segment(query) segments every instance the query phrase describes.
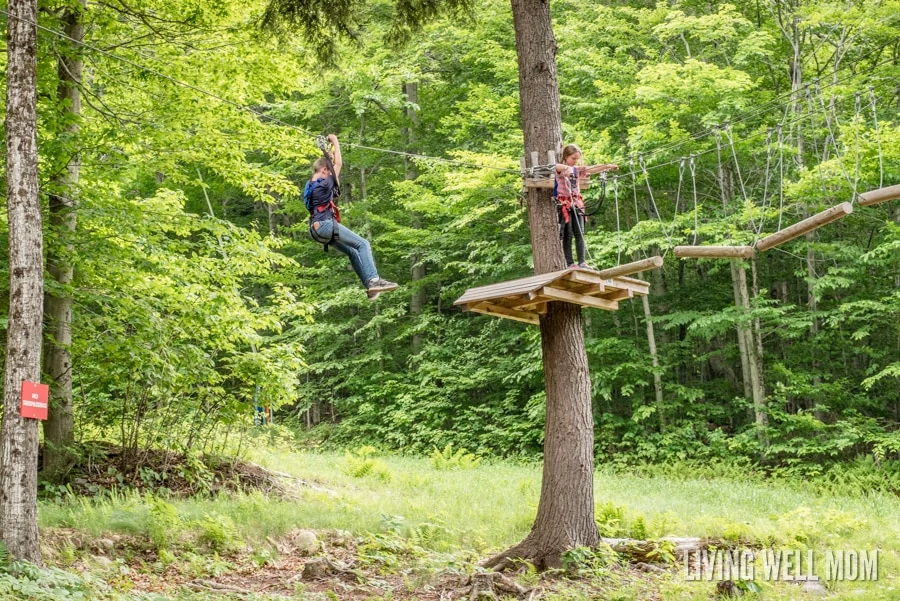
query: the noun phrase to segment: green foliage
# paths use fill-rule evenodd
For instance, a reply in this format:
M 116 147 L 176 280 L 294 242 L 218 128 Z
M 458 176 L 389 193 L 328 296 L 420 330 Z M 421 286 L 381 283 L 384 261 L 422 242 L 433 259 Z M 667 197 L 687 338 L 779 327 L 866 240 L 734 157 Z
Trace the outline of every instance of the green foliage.
M 218 553 L 230 553 L 240 547 L 241 541 L 237 533 L 233 520 L 227 516 L 215 513 L 211 513 L 198 520 L 192 521 L 189 525 L 197 531 L 197 542 Z
M 531 274 L 528 216 L 521 206 L 518 163 L 522 151 L 515 38 L 507 4 L 494 2 L 307 2 L 193 3 L 148 0 L 133 10 L 105 2 L 86 8 L 91 46 L 82 48 L 93 75 L 84 85 L 81 118 L 58 100 L 58 55 L 76 50 L 45 30 L 39 37 L 41 190 L 77 200 L 77 229 L 72 241 L 47 223 L 47 246 L 72 264 L 76 279 L 64 290 L 49 277 L 48 291 L 73 298 L 72 367 L 78 428 L 131 451 L 148 446 L 186 452 L 244 449 L 254 404 L 267 405 L 294 427 L 333 422 L 307 440 L 329 447 L 373 447 L 442 456 L 441 465 L 461 467 L 468 455 L 539 458 L 544 442 L 544 381 L 539 331 L 513 322 L 459 311 L 452 303 L 465 289 Z M 604 267 L 659 252 L 667 261 L 652 277 L 651 318 L 656 328 L 657 362 L 650 359 L 641 300 L 621 300 L 617 313 L 586 310 L 585 335 L 594 406 L 596 458 L 618 465 L 753 465 L 785 478 L 829 475 L 837 487 L 863 487 L 879 481 L 881 466 L 897 459 L 900 305 L 896 279 L 900 233 L 894 204 L 857 208 L 854 215 L 753 259 L 757 290 L 748 312 L 735 307 L 731 269 L 724 260 L 675 261 L 668 252 L 675 244 L 744 244 L 900 176 L 900 131 L 892 84 L 900 72 L 888 57 L 897 40 L 897 1 L 865 2 L 847 8 L 816 1 L 802 6 L 676 3 L 558 4 L 554 17 L 564 138 L 582 145 L 588 163 L 614 161 L 622 168 L 586 235 L 592 262 Z M 372 241 L 379 272 L 402 286 L 370 304 L 342 258 L 308 242 L 300 190 L 317 153 L 311 132 L 336 131 L 345 143 L 345 223 Z M 752 324 L 761 333 L 768 425 L 760 444 L 747 395 L 736 328 Z M 390 477 L 378 459 L 351 453 L 344 466 L 352 474 Z M 257 36 L 259 23 L 298 27 L 304 38 Z M 81 180 L 70 191 L 56 177 L 77 153 Z M 209 472 L 190 462 L 181 474 L 202 489 L 210 486 Z M 143 468 L 136 477 L 152 487 L 165 487 L 165 472 Z M 835 467 L 872 454 L 877 467 L 855 465 L 842 477 Z M 315 55 L 332 51 L 341 69 L 327 69 Z M 134 40 L 149 40 L 155 52 L 135 54 Z M 385 46 L 413 32 L 415 45 Z M 47 487 L 46 494 L 63 500 L 69 489 Z M 418 83 L 418 98 L 407 97 L 403 84 Z M 461 19 L 453 11 L 468 7 L 478 19 Z M 45 26 L 59 27 L 57 12 L 48 11 Z M 410 151 L 416 158 L 373 150 Z M 663 381 L 657 401 L 654 376 Z
M 434 469 L 439 470 L 452 470 L 457 469 L 462 470 L 475 469 L 480 463 L 482 459 L 462 448 L 458 449 L 454 452 L 452 443 L 448 443 L 442 451 L 436 447 L 429 456 Z
M 391 480 L 392 475 L 386 464 L 381 460 L 373 456 L 377 452 L 376 448 L 369 446 L 362 446 L 353 451 L 349 451 L 345 453 L 342 469 L 345 473 L 355 478 L 373 477 L 385 481 Z
M 561 557 L 564 570 L 571 573 L 599 578 L 609 575 L 611 566 L 617 566 L 620 562 L 617 554 L 607 545 L 602 544 L 595 549 L 587 547 L 578 547 L 565 551 Z
M 145 499 L 148 508 L 147 525 L 147 532 L 150 539 L 157 551 L 168 551 L 179 545 L 185 521 L 180 517 L 176 507 L 162 499 L 152 495 L 147 495 Z

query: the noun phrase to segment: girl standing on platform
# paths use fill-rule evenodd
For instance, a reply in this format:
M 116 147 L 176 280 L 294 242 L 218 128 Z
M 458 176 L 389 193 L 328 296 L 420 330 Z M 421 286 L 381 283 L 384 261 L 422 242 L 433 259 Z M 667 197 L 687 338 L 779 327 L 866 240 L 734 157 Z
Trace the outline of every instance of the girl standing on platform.
M 580 189 L 580 179 L 588 177 L 593 174 L 618 169 L 617 165 L 613 164 L 594 165 L 585 167 L 578 164 L 583 156 L 579 146 L 570 143 L 563 149 L 561 163 L 555 165 L 554 199 L 557 203 L 560 233 L 567 269 L 577 267 L 592 269 L 585 261 L 585 243 L 584 239 L 585 223 L 585 208 Z M 574 262 L 571 246 L 574 237 L 578 263 Z

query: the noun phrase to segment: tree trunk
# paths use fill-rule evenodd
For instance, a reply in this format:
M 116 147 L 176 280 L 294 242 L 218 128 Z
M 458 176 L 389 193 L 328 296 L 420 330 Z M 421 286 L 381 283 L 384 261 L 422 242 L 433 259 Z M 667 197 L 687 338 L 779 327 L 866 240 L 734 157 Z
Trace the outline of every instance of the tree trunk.
M 37 0 L 13 0 L 8 3 L 7 36 L 6 162 L 9 241 L 10 301 L 4 387 L 3 423 L 0 432 L 0 537 L 13 558 L 42 564 L 38 536 L 37 515 L 38 421 L 19 417 L 21 382 L 40 380 L 41 325 L 43 305 L 42 223 L 38 190 L 36 132 L 36 38 Z
M 593 424 L 590 381 L 584 342 L 580 306 L 553 301 L 540 321 L 547 404 L 545 430 L 543 479 L 536 520 L 529 535 L 516 546 L 485 562 L 485 566 L 499 569 L 508 565 L 510 557 L 530 560 L 539 568 L 561 566 L 561 553 L 577 546 L 595 547 L 601 540 L 594 519 L 593 483 Z M 518 58 L 521 115 L 526 155 L 536 151 L 544 158 L 548 151 L 561 151 L 561 118 L 555 58 L 556 44 L 552 29 L 549 6 L 547 0 L 511 0 Z M 535 274 L 564 269 L 555 208 L 549 189 L 529 188 L 527 198 Z
M 645 319 L 649 350 L 654 371 L 653 376 L 656 407 L 661 432 L 665 431 L 666 423 L 663 407 L 664 400 L 662 382 L 661 376 L 658 371 L 659 363 L 654 329 L 648 295 L 642 295 L 641 298 Z
M 51 401 L 48 419 L 43 426 L 45 442 L 43 457 L 43 477 L 51 481 L 58 481 L 64 476 L 70 466 L 72 458 L 70 448 L 74 441 L 74 430 L 71 345 L 72 297 L 66 290 L 73 278 L 73 268 L 69 261 L 73 249 L 72 245 L 77 219 L 75 196 L 80 174 L 80 158 L 76 151 L 69 160 L 66 171 L 54 179 L 53 186 L 55 193 L 49 195 L 49 225 L 57 238 L 57 244 L 52 245 L 47 252 L 48 273 L 58 284 L 59 294 L 45 293 L 44 369 L 51 384 Z M 83 40 L 84 30 L 80 10 L 67 10 L 64 16 L 64 31 L 75 43 L 69 51 L 72 55 L 61 55 L 58 59 L 58 95 L 62 112 L 69 114 L 63 120 L 70 123 L 64 130 L 73 138 L 78 136 L 81 101 L 79 85 L 82 73 L 81 47 L 76 44 Z
M 749 320 L 748 314 L 750 310 L 749 296 L 746 281 L 746 270 L 736 260 L 732 260 L 732 272 L 735 277 L 737 294 L 736 302 L 744 315 L 739 326 L 739 335 L 744 336 L 751 381 L 751 394 L 758 439 L 763 447 L 767 446 L 765 428 L 768 423 L 761 359 L 757 353 L 758 347 L 754 339 L 754 331 Z
M 742 372 L 743 391 L 746 399 L 753 399 L 753 393 L 749 354 L 747 342 L 746 328 L 740 324 L 736 324 L 737 337 L 741 362 Z M 733 292 L 736 306 L 741 307 L 742 303 L 739 287 L 739 273 L 737 267 L 737 260 L 731 259 L 731 266 Z
M 423 313 L 425 304 L 425 290 L 421 282 L 427 276 L 421 250 L 417 249 L 411 257 L 411 282 L 412 290 L 410 302 L 410 313 L 414 321 Z M 415 152 L 415 128 L 418 124 L 418 112 L 413 106 L 407 106 L 406 113 L 409 124 L 407 131 L 407 146 L 408 152 Z M 403 86 L 407 101 L 412 105 L 418 105 L 418 90 L 416 82 L 408 82 Z M 412 338 L 412 351 L 415 355 L 421 350 L 424 339 L 422 333 L 416 332 Z M 405 179 L 409 180 L 417 178 L 416 166 L 407 158 L 405 162 Z M 419 213 L 413 212 L 411 216 L 411 228 L 418 230 L 422 228 L 422 219 Z

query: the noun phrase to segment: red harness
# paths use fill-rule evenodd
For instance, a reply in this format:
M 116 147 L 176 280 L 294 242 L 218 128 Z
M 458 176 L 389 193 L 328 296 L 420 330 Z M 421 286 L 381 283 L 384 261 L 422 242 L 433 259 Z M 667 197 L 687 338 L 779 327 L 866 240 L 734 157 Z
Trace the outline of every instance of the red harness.
M 565 223 L 569 223 L 570 219 L 570 215 L 574 207 L 582 210 L 583 213 L 585 207 L 582 196 L 576 192 L 574 199 L 568 196 L 560 196 L 556 198 L 561 208 Z
M 340 211 L 333 198 L 332 198 L 327 205 L 323 205 L 316 208 L 317 212 L 323 212 L 329 208 L 333 211 L 334 219 L 340 224 Z

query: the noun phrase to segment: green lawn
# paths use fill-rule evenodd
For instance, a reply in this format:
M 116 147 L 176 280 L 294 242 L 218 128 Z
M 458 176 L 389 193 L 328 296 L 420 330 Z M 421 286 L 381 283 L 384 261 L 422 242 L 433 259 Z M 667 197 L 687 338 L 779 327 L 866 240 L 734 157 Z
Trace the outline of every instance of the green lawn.
M 357 456 L 349 462 L 343 454 L 257 450 L 254 460 L 274 470 L 288 473 L 316 488 L 297 483 L 294 500 L 273 500 L 259 494 L 174 502 L 180 523 L 191 524 L 211 516 L 234 525 L 240 539 L 257 547 L 295 528 L 338 529 L 361 535 L 380 533 L 410 540 L 436 554 L 462 553 L 483 558 L 521 539 L 530 529 L 539 498 L 541 466 L 491 462 L 471 469 L 437 470 L 427 458 Z M 669 536 L 713 537 L 741 547 L 813 550 L 819 562 L 827 551 L 880 549 L 877 582 L 835 582 L 830 598 L 900 600 L 900 498 L 886 496 L 818 497 L 784 483 L 761 482 L 758 478 L 734 479 L 693 478 L 681 469 L 676 477 L 642 477 L 600 471 L 595 478 L 596 515 L 605 535 L 650 538 Z M 40 526 L 76 528 L 98 537 L 111 531 L 136 534 L 148 534 L 160 517 L 151 514 L 146 498 L 135 495 L 121 495 L 98 501 L 41 504 Z M 655 585 L 664 599 L 691 599 L 708 595 L 716 582 L 686 582 L 681 567 Z M 620 588 L 602 586 L 604 598 L 639 599 L 653 597 L 645 583 L 622 579 Z M 764 599 L 799 599 L 799 586 L 783 583 L 761 583 Z M 572 599 L 591 598 L 583 583 L 569 591 Z M 597 571 L 598 583 L 605 572 Z

